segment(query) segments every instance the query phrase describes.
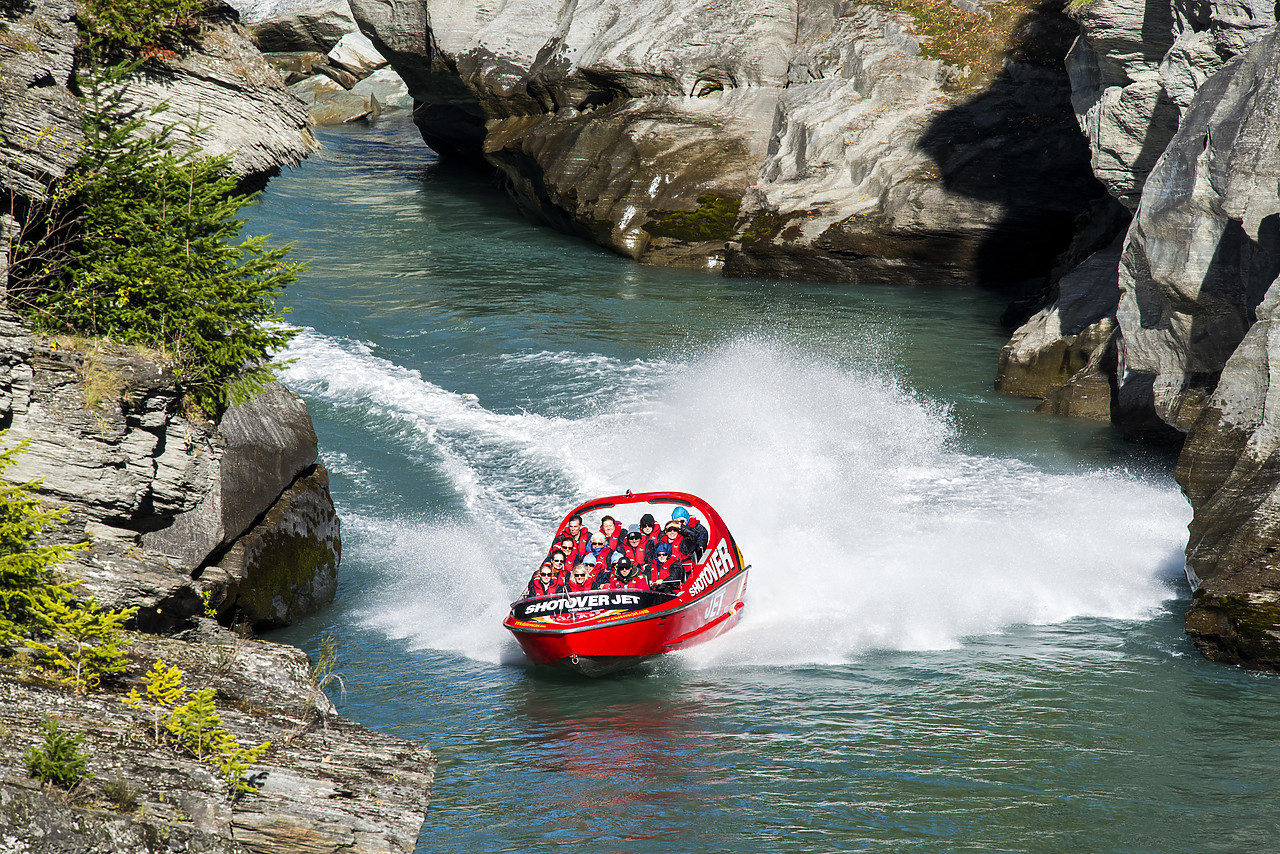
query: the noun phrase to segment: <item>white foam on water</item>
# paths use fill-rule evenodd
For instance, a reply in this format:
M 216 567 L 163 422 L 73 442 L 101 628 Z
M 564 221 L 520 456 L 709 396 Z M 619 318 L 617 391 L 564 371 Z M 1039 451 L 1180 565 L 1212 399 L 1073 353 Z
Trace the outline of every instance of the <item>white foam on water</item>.
M 946 407 L 913 394 L 881 366 L 822 356 L 777 341 L 744 337 L 684 359 L 649 363 L 589 356 L 589 368 L 599 385 L 598 406 L 574 417 L 488 411 L 475 396 L 447 391 L 359 345 L 304 332 L 290 349 L 289 383 L 303 393 L 361 413 L 403 436 L 407 453 L 427 453 L 462 496 L 465 513 L 448 520 L 359 518 L 346 521 L 346 553 L 376 568 L 358 618 L 410 643 L 494 661 L 509 657 L 514 646 L 499 624 L 564 511 L 583 498 L 619 492 L 676 489 L 701 495 L 720 511 L 753 567 L 742 624 L 721 639 L 682 654 L 690 666 L 743 662 L 782 664 L 841 662 L 871 649 L 941 649 L 1015 625 L 1051 623 L 1079 616 L 1143 620 L 1159 610 L 1180 567 L 1190 510 L 1171 480 L 1155 482 L 1118 471 L 1046 472 L 1017 460 L 961 453 Z M 530 368 L 572 364 L 573 353 L 542 353 L 519 357 Z M 549 410 L 574 411 L 551 400 Z

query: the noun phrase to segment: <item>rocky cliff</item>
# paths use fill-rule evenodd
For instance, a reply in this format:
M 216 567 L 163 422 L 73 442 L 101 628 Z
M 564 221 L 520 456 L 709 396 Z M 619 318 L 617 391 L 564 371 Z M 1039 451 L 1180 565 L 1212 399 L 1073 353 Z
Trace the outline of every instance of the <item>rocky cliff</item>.
M 1270 401 L 1269 356 L 1274 284 L 1280 271 L 1280 130 L 1274 107 L 1280 97 L 1274 5 L 1231 2 L 1135 6 L 1118 0 L 1093 0 L 1074 9 L 1083 31 L 1068 60 L 1078 118 L 1091 143 L 1093 167 L 1113 195 L 1134 211 L 1131 226 L 1118 242 L 1061 280 L 1055 300 L 1017 332 L 1002 355 L 999 386 L 1009 391 L 1045 398 L 1045 409 L 1112 418 L 1134 437 L 1185 443 L 1176 474 L 1195 510 L 1187 553 L 1187 573 L 1195 592 L 1186 627 L 1207 657 L 1280 671 L 1280 568 L 1271 557 L 1280 539 L 1272 508 L 1280 491 L 1280 471 L 1274 463 L 1275 408 Z M 1095 388 L 1096 406 L 1076 405 L 1078 388 Z
M 337 717 L 302 652 L 246 639 L 254 629 L 285 625 L 326 605 L 333 595 L 340 552 L 339 528 L 311 421 L 301 400 L 277 383 L 211 422 L 185 402 L 181 386 L 162 354 L 136 352 L 105 341 L 32 334 L 12 316 L 0 310 L 0 423 L 6 445 L 27 444 L 5 477 L 38 480 L 44 504 L 65 509 L 68 522 L 48 535 L 87 546 L 61 572 L 101 605 L 135 608 L 129 670 L 86 696 L 71 693 L 23 652 L 0 647 L 0 848 L 22 852 L 251 851 L 412 851 L 429 797 L 435 758 L 410 743 L 372 733 Z M 314 144 L 305 107 L 285 89 L 282 76 L 264 61 L 227 7 L 214 3 L 189 50 L 144 64 L 126 88 L 126 101 L 145 111 L 165 100 L 167 122 L 191 120 L 195 142 L 209 151 L 230 153 L 237 172 L 251 183 L 304 156 Z M 60 0 L 0 4 L 0 239 L 22 239 L 24 220 L 38 221 L 54 181 L 68 174 L 79 154 L 81 105 L 71 93 L 78 53 L 74 4 Z M 147 735 L 148 724 L 120 702 L 158 657 L 183 669 L 189 686 L 213 689 L 224 726 L 245 744 L 273 743 L 253 769 L 255 792 L 239 798 L 217 769 Z M 84 740 L 93 779 L 67 793 L 32 782 L 22 757 L 47 715 Z
M 1039 288 L 1083 221 L 1108 214 L 1109 199 L 1088 170 L 1088 149 L 1075 126 L 1062 61 L 1075 29 L 1054 6 L 936 4 L 933 32 L 909 15 L 911 4 L 790 0 L 734 5 L 659 0 L 582 5 L 536 0 L 506 0 L 496 3 L 353 0 L 355 19 L 406 81 L 419 106 L 416 115 L 426 142 L 442 153 L 485 161 L 501 171 L 514 198 L 532 217 L 642 261 L 723 269 L 726 273 L 872 281 L 1029 282 Z M 956 40 L 952 31 L 980 31 L 982 48 L 954 55 L 930 46 Z

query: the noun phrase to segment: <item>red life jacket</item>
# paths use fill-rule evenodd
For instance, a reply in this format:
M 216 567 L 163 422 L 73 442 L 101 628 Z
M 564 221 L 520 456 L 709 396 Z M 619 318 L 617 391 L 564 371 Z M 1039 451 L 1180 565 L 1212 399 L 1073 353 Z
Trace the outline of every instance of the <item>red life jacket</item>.
M 593 589 L 593 585 L 594 579 L 593 574 L 589 574 L 586 578 L 579 582 L 574 579 L 570 578 L 564 586 L 564 592 L 572 593 L 589 592 Z
M 630 579 L 625 581 L 615 572 L 612 580 L 608 586 L 608 589 L 624 589 L 649 590 L 650 586 L 648 580 L 643 574 L 639 573 L 632 575 Z
M 554 539 L 554 543 L 557 544 L 567 536 L 575 540 L 575 547 L 579 555 L 585 554 L 589 543 L 591 534 L 585 525 L 580 527 L 578 536 L 574 537 L 570 532 L 567 526 L 557 533 Z
M 561 586 L 556 576 L 553 576 L 544 584 L 540 577 L 535 577 L 530 586 L 531 596 L 544 596 L 553 595 L 560 591 Z
M 621 550 L 625 556 L 633 566 L 639 567 L 643 567 L 645 562 L 645 545 L 646 541 L 643 537 L 639 540 L 635 542 L 638 543 L 633 547 L 630 540 L 624 540 Z
M 613 534 L 604 534 L 603 525 L 600 531 L 606 538 L 606 543 L 609 551 L 621 551 L 620 544 L 625 531 L 620 524 L 619 526 L 615 521 Z
M 655 554 L 650 574 L 651 579 L 655 582 L 664 581 L 672 576 L 671 568 L 681 562 L 688 559 L 680 550 L 682 536 L 678 535 L 674 540 L 668 540 L 664 537 L 661 541 L 671 546 L 672 553 L 664 558 Z

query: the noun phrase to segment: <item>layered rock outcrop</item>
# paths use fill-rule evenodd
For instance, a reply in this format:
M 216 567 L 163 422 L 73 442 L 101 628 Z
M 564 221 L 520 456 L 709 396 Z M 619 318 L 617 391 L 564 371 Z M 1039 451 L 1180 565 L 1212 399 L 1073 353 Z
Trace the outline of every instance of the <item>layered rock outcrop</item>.
M 354 16 L 421 102 L 415 116 L 429 145 L 443 153 L 484 160 L 502 171 L 517 202 L 538 219 L 642 261 L 719 268 L 729 273 L 886 281 L 1033 281 L 1041 287 L 1056 255 L 1067 248 L 1080 218 L 1092 214 L 1106 196 L 1087 170 L 1088 152 L 1073 123 L 1061 61 L 1074 29 L 1049 6 L 1006 25 L 1019 46 L 989 78 L 971 67 L 925 56 L 929 40 L 893 5 L 788 0 L 738 6 L 680 2 L 561 4 L 538 0 L 507 0 L 496 5 L 405 0 L 353 0 Z M 982 21 L 985 13 L 953 11 Z
M 21 659 L 0 660 L 0 843 L 4 850 L 26 854 L 215 852 L 219 854 L 344 854 L 351 851 L 408 854 L 415 849 L 437 762 L 430 752 L 395 737 L 379 734 L 342 719 L 313 679 L 307 657 L 296 649 L 266 642 L 246 640 L 207 622 L 187 640 L 134 635 L 128 675 L 87 696 L 71 698 L 66 688 L 47 682 Z M 130 687 L 146 692 L 138 677 L 157 660 L 182 671 L 186 686 L 214 689 L 221 727 L 246 747 L 271 742 L 266 754 L 249 768 L 255 791 L 233 799 L 218 768 L 184 751 L 156 745 L 149 712 L 127 708 L 121 701 Z M 69 794 L 50 793 L 27 775 L 23 754 L 39 744 L 40 724 L 51 715 L 65 735 L 81 738 L 90 777 Z
M 1237 139 L 1233 122 L 1249 114 L 1272 112 L 1264 98 L 1224 89 L 1229 74 L 1214 76 L 1274 29 L 1275 8 L 1264 4 L 1218 2 L 1196 6 L 1174 3 L 1136 6 L 1123 0 L 1095 0 L 1072 7 L 1082 31 L 1067 60 L 1078 119 L 1089 140 L 1094 170 L 1117 199 L 1135 212 L 1112 280 L 1110 274 L 1074 283 L 1063 292 L 1065 298 L 1079 303 L 1086 288 L 1095 324 L 1115 327 L 1112 414 L 1130 436 L 1178 442 L 1196 418 L 1226 361 L 1253 320 L 1252 312 L 1269 282 L 1256 246 L 1267 241 L 1266 211 L 1245 213 L 1255 180 L 1249 152 L 1234 153 Z M 1033 340 L 1042 341 L 1045 361 L 1070 343 L 1071 332 L 1056 338 L 1036 330 L 1045 320 L 1040 316 L 1014 337 L 1019 354 L 1007 347 L 998 384 L 1011 391 L 1040 397 L 1059 394 L 1070 378 L 1050 387 L 1024 386 L 1018 378 Z M 1176 130 L 1190 120 L 1213 139 L 1213 153 L 1202 155 L 1191 141 L 1170 147 Z M 1237 100 L 1233 108 L 1217 107 L 1224 96 Z M 1200 114 L 1218 111 L 1217 119 Z
M 229 622 L 247 621 L 261 628 L 283 625 L 326 605 L 334 593 L 340 549 L 338 527 L 323 468 L 316 465 L 316 437 L 302 400 L 276 383 L 247 403 L 229 408 L 216 426 L 184 412 L 180 385 L 162 363 L 107 344 L 86 351 L 70 349 L 56 339 L 33 338 L 11 318 L 0 320 L 0 344 L 8 357 L 0 418 L 9 442 L 26 442 L 27 448 L 6 475 L 16 480 L 41 479 L 40 494 L 50 503 L 68 509 L 70 521 L 60 536 L 70 542 L 89 540 L 91 550 L 69 568 L 84 579 L 87 592 L 116 607 L 139 605 L 138 625 L 151 630 L 174 630 L 212 606 Z

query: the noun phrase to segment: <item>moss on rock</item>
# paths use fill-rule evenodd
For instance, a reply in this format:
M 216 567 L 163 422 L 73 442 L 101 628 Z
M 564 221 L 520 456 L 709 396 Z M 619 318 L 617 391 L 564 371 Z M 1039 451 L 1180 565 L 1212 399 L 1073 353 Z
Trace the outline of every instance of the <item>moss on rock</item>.
M 654 209 L 649 211 L 649 220 L 641 227 L 655 237 L 667 237 L 692 243 L 708 241 L 728 241 L 732 236 L 741 204 L 741 198 L 735 198 L 714 193 L 705 193 L 697 197 L 698 207 L 692 212 L 686 211 Z

